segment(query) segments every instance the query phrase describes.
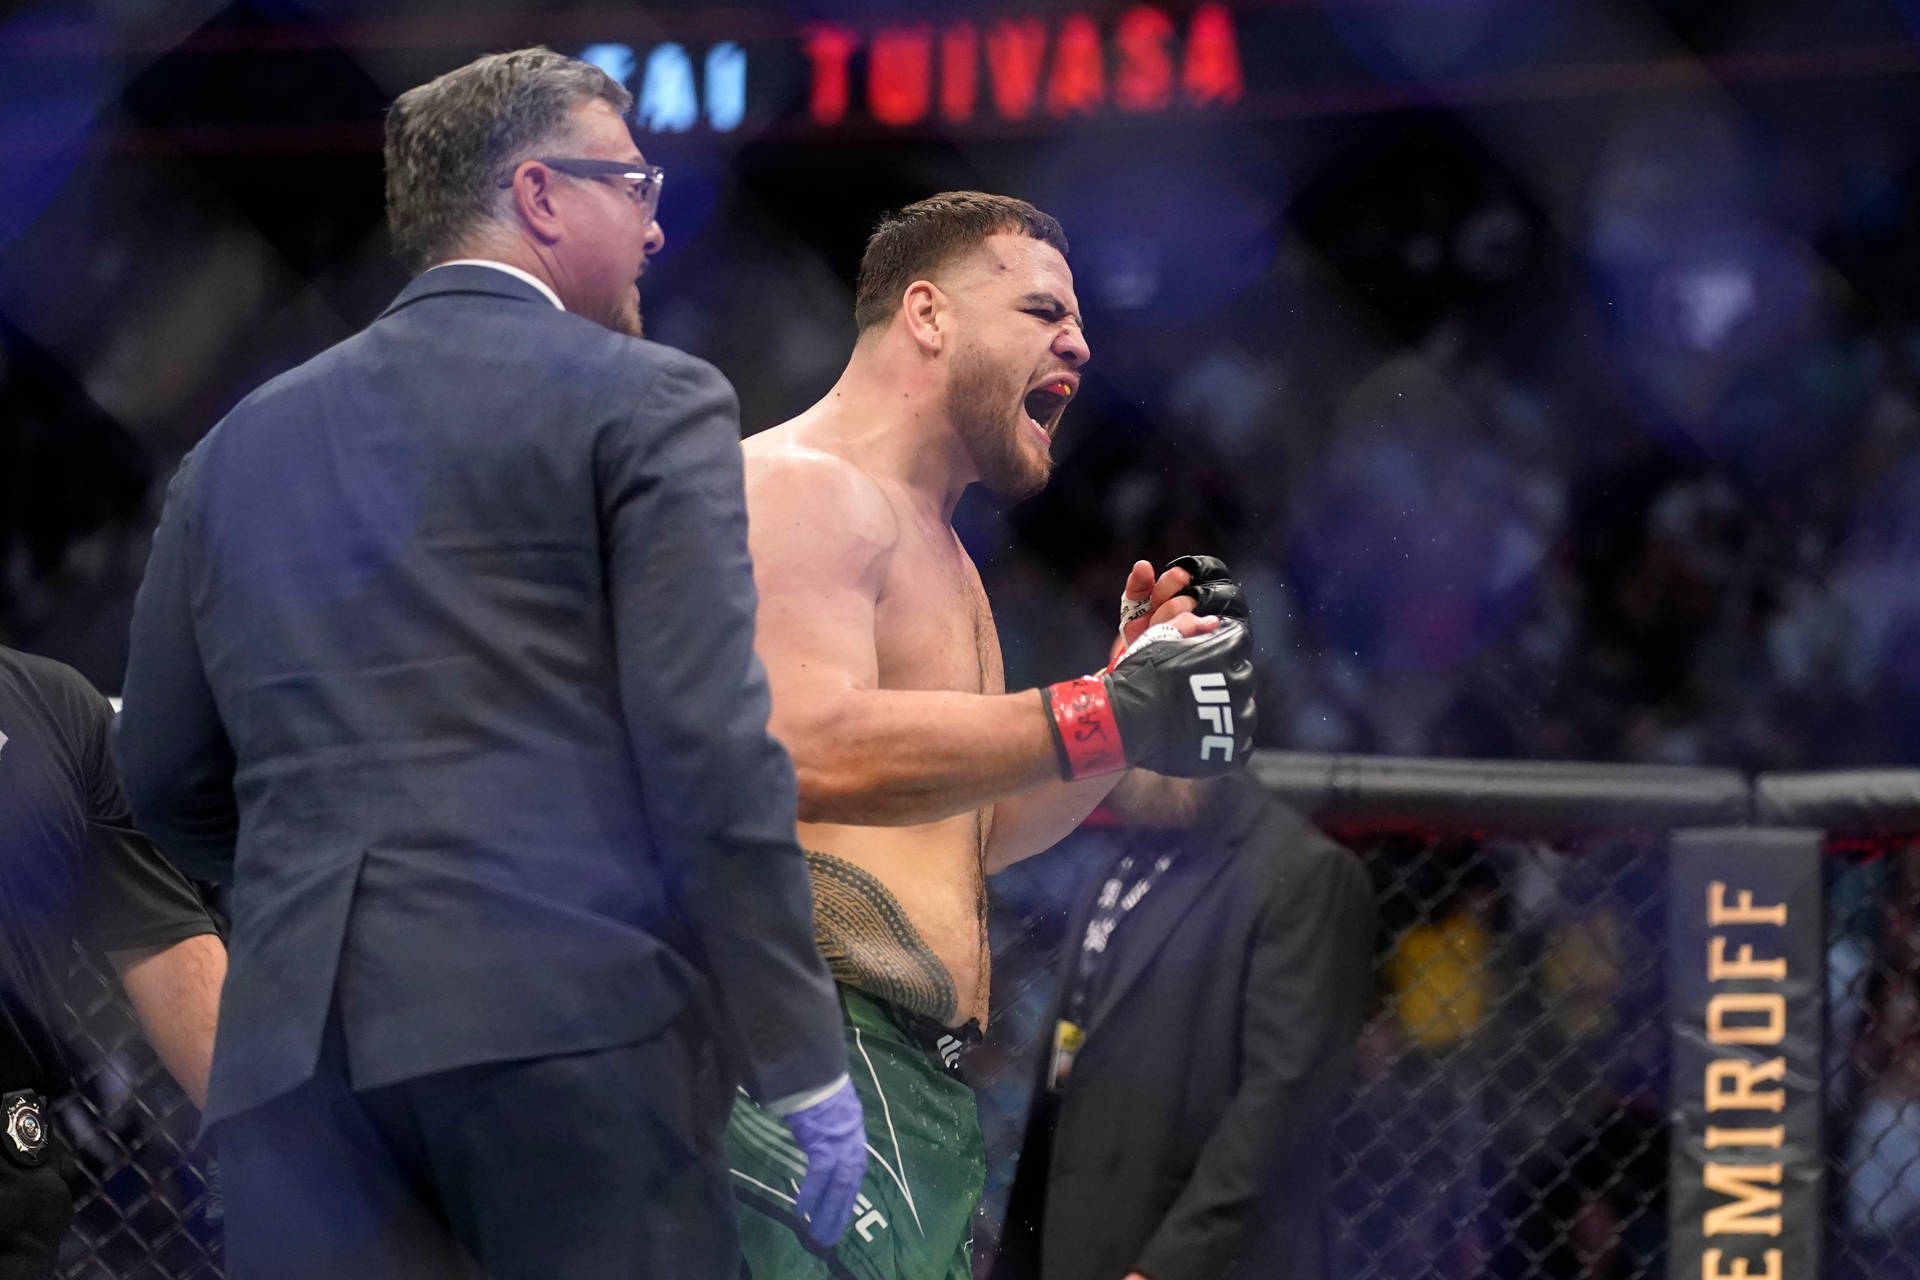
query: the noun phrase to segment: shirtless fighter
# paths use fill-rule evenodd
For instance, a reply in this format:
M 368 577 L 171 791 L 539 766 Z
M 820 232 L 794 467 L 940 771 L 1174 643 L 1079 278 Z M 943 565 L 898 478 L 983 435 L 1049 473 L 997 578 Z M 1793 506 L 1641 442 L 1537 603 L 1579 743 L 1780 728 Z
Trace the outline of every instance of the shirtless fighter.
M 1146 561 L 1135 564 L 1123 590 L 1122 628 L 1109 669 L 1043 689 L 1005 693 L 995 624 L 977 572 L 950 525 L 961 492 L 975 481 L 1013 499 L 1038 491 L 1050 473 L 1050 441 L 1089 355 L 1058 222 L 1021 200 L 968 192 L 936 195 L 882 221 L 861 264 L 855 313 L 860 332 L 846 371 L 821 403 L 744 444 L 751 547 L 760 599 L 756 642 L 772 689 L 772 731 L 790 750 L 800 782 L 799 835 L 813 874 L 817 939 L 840 986 L 853 1079 L 865 1107 L 870 1161 L 852 1226 L 832 1255 L 816 1252 L 794 1228 L 792 1203 L 803 1166 L 786 1127 L 741 1096 L 727 1135 L 746 1257 L 754 1280 L 853 1275 L 864 1280 L 963 1280 L 970 1275 L 971 1218 L 984 1170 L 974 1097 L 952 1068 L 986 1016 L 989 984 L 984 875 L 1053 845 L 1085 817 L 1129 764 L 1183 776 L 1210 776 L 1240 764 L 1251 745 L 1252 653 L 1238 589 L 1216 559 L 1187 556 L 1157 579 Z

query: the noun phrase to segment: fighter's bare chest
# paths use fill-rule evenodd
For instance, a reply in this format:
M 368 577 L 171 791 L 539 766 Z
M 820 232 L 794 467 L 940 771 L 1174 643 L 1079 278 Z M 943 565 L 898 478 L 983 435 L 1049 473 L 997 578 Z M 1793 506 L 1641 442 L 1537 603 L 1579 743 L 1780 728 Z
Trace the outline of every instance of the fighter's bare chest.
M 949 532 L 944 547 L 933 537 L 903 538 L 890 563 L 874 619 L 880 683 L 882 688 L 947 690 L 994 694 L 1004 692 L 999 643 L 991 611 L 976 569 Z

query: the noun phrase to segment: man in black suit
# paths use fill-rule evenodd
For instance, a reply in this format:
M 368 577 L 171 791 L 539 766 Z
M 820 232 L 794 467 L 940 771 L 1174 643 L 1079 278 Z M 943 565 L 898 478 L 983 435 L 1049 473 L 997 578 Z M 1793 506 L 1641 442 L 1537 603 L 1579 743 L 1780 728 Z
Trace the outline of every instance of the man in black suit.
M 397 247 L 425 269 L 369 328 L 254 392 L 193 450 L 173 480 L 136 609 L 119 745 L 136 815 L 183 866 L 234 883 L 232 955 L 207 1105 L 227 1175 L 230 1276 L 275 1276 L 716 1277 L 739 1265 L 721 1131 L 737 1082 L 791 1127 L 809 1163 L 798 1206 L 822 1241 L 843 1229 L 866 1157 L 830 980 L 814 945 L 791 762 L 767 731 L 768 687 L 756 658 L 736 401 L 725 379 L 703 362 L 641 340 L 637 278 L 663 237 L 654 215 L 662 176 L 641 158 L 623 118 L 631 95 L 594 67 L 539 49 L 486 57 L 400 96 L 387 120 L 388 217 Z
M 1245 777 L 1190 782 L 1134 772 L 1110 795 L 1109 807 L 1135 827 L 1120 859 L 1096 880 L 1069 928 L 1060 988 L 994 1273 L 997 1280 L 1216 1280 L 1222 1277 L 1301 1280 L 1327 1275 L 1326 1206 L 1332 1102 L 1351 1070 L 1358 1033 L 1371 1001 L 1370 959 L 1376 924 L 1369 880 L 1359 862 Z

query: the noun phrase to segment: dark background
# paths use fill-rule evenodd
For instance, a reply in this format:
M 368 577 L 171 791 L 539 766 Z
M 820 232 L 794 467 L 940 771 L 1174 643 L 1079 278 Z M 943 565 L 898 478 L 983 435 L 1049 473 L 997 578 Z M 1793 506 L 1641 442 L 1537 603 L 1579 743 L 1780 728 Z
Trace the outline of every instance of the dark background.
M 1247 87 L 1238 105 L 1160 113 L 887 129 L 865 118 L 863 63 L 841 127 L 811 125 L 798 33 L 818 19 L 858 29 L 1084 11 L 1108 31 L 1125 5 L 569 5 L 104 0 L 19 8 L 0 20 L 0 641 L 71 661 L 108 691 L 120 682 L 128 613 L 165 479 L 179 457 L 240 395 L 368 322 L 403 282 L 382 229 L 379 120 L 394 94 L 482 52 L 528 44 L 683 41 L 693 57 L 729 38 L 748 50 L 751 108 L 741 129 L 642 137 L 669 174 L 661 216 L 669 242 L 646 283 L 649 335 L 712 360 L 737 383 L 748 432 L 795 414 L 831 385 L 851 345 L 851 279 L 865 235 L 881 211 L 948 187 L 980 187 L 1029 197 L 1064 221 L 1094 357 L 1045 495 L 1012 509 L 970 496 L 958 520 L 996 603 L 1012 687 L 1075 675 L 1101 659 L 1126 565 L 1200 549 L 1226 556 L 1249 583 L 1263 654 L 1263 744 L 1304 749 L 1803 767 L 1920 761 L 1920 289 L 1914 235 L 1920 214 L 1920 14 L 1889 1 L 1574 3 L 1555 0 L 1249 0 L 1231 5 Z M 1181 32 L 1194 5 L 1165 4 Z

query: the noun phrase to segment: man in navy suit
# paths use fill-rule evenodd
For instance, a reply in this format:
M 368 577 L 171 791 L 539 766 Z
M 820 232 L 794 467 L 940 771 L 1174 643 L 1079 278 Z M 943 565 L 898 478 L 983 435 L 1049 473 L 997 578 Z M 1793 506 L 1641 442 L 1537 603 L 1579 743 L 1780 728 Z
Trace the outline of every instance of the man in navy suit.
M 820 1243 L 843 1230 L 866 1158 L 830 980 L 815 946 L 790 759 L 767 731 L 768 687 L 756 658 L 736 398 L 710 365 L 641 340 L 637 279 L 663 237 L 654 216 L 661 182 L 623 123 L 632 98 L 597 68 L 537 48 L 483 58 L 399 97 L 387 121 L 388 214 L 396 246 L 424 270 L 369 328 L 249 395 L 190 453 L 172 482 L 136 608 L 119 748 L 136 817 L 185 868 L 234 883 L 232 952 L 207 1105 L 226 1175 L 232 1277 L 718 1277 L 739 1266 L 721 1132 L 737 1084 L 787 1122 L 809 1160 L 796 1207 Z

